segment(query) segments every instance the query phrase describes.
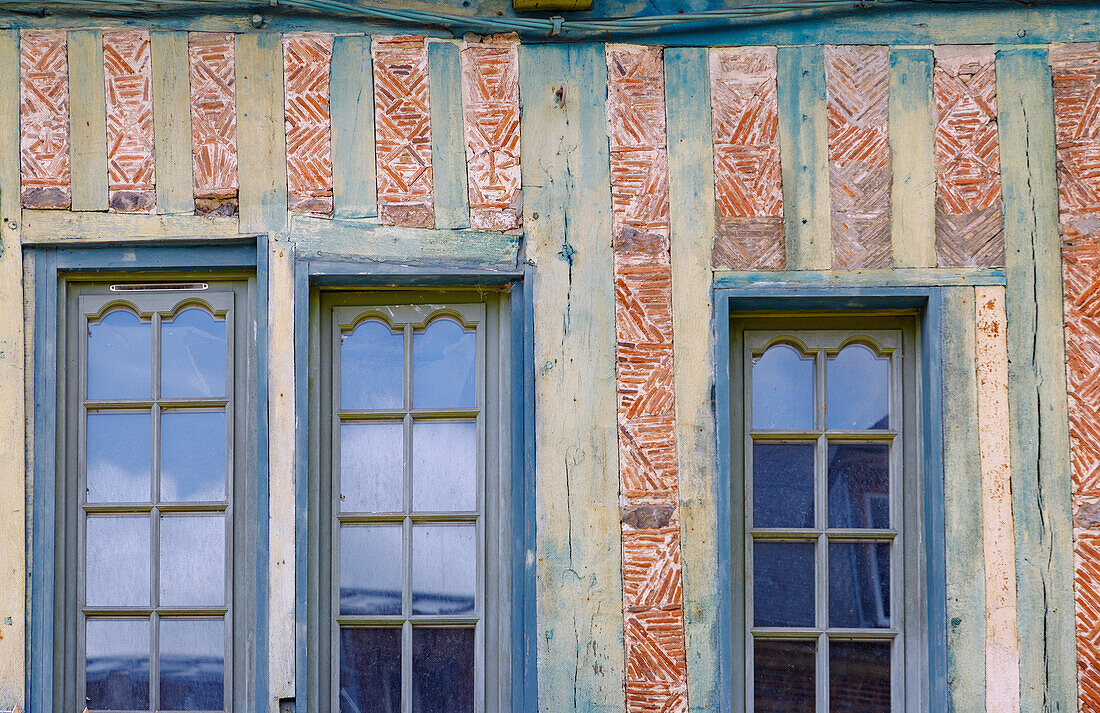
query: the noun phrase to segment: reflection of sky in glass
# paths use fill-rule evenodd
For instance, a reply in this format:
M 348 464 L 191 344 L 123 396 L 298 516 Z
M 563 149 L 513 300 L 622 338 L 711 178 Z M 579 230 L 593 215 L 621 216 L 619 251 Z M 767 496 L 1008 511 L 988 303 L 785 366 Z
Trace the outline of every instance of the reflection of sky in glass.
M 352 333 L 341 335 L 340 357 L 341 409 L 401 409 L 403 404 L 403 335 L 400 330 L 395 331 L 378 319 L 368 319 L 358 325 Z
M 85 632 L 87 707 L 92 710 L 120 710 L 147 709 L 149 704 L 149 682 L 150 624 L 148 620 L 116 620 L 88 619 Z
M 151 415 L 147 412 L 102 412 L 87 414 L 87 502 L 122 502 L 149 501 L 151 480 Z
M 151 324 L 140 320 L 135 314 L 123 309 L 118 309 L 110 312 L 96 323 L 89 324 L 87 377 L 88 399 L 148 398 L 151 394 Z
M 828 425 L 830 429 L 849 429 L 856 430 L 889 428 L 888 417 L 889 387 L 889 359 L 885 357 L 879 358 L 867 346 L 857 344 L 846 347 L 827 361 L 827 407 Z
M 810 429 L 814 427 L 813 366 L 813 357 L 803 357 L 793 346 L 778 344 L 771 347 L 760 357 L 754 360 L 752 367 L 752 401 L 753 429 L 785 430 Z
M 344 423 L 340 425 L 340 510 L 344 512 L 390 512 L 403 510 L 403 424 L 399 421 Z
M 459 324 L 451 319 L 437 319 L 430 323 L 424 330 L 413 334 L 413 405 L 417 408 L 473 407 L 475 403 L 475 385 L 476 347 L 475 332 L 463 330 Z
M 223 710 L 224 663 L 225 649 L 223 620 L 190 620 L 162 619 L 160 627 L 160 710 Z
M 173 319 L 162 321 L 161 361 L 162 365 L 162 396 L 166 398 L 189 397 L 219 397 L 225 395 L 226 339 L 226 321 L 216 320 L 205 310 L 198 308 L 189 308 L 184 310 Z
M 223 515 L 206 515 L 202 516 L 163 516 L 160 522 L 161 557 L 160 564 L 160 596 L 162 605 L 219 605 L 224 603 L 225 575 L 225 525 Z
M 413 525 L 413 559 L 412 590 L 413 612 L 419 614 L 450 614 L 455 615 L 472 613 L 474 609 L 476 578 L 475 529 L 473 525 Z
M 419 511 L 439 511 L 476 510 L 476 421 L 416 421 L 413 426 L 413 509 Z
M 88 516 L 86 526 L 86 602 L 88 606 L 137 606 L 150 604 L 150 522 L 148 516 Z
M 194 411 L 164 411 L 161 415 L 161 499 L 167 501 L 194 500 L 225 500 L 226 478 L 226 425 L 224 412 Z
M 340 613 L 345 614 L 399 614 L 401 610 L 402 576 L 402 529 L 400 525 L 383 525 L 355 526 L 345 525 L 340 527 Z

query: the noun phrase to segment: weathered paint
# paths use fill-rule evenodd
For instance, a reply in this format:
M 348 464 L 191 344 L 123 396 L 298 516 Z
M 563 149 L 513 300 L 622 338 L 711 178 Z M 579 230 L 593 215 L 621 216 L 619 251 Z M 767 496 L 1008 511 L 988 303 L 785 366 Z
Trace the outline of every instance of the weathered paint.
M 997 117 L 997 94 L 993 49 L 988 47 L 936 47 L 935 52 L 934 95 L 936 114 L 934 140 L 937 166 L 936 241 L 938 266 L 995 266 L 1004 264 L 1005 256 L 1000 174 Z
M 931 49 L 892 49 L 890 53 L 889 134 L 893 177 L 891 191 L 891 237 L 894 265 L 901 268 L 932 267 L 936 264 L 935 237 L 936 194 L 935 160 L 932 124 L 933 53 Z
M 1096 393 L 1097 371 L 1100 367 L 1100 307 L 1093 296 L 1100 281 L 1100 234 L 1094 222 L 1100 207 L 1100 171 L 1096 170 L 1100 148 L 1100 123 L 1095 121 L 1100 77 L 1100 45 L 1055 45 L 1051 50 L 1059 193 L 1061 257 L 1063 280 L 1066 364 L 1071 455 L 1071 486 L 1075 548 L 1076 632 L 1078 685 L 1080 711 L 1100 710 L 1100 532 L 1100 399 Z
M 825 48 L 828 126 L 829 171 L 832 211 L 833 268 L 840 269 L 889 267 L 892 261 L 890 234 L 891 179 L 890 148 L 888 135 L 889 78 L 888 49 L 880 46 L 830 46 Z
M 58 210 L 25 210 L 23 214 L 22 239 L 24 244 L 95 243 L 158 240 L 191 241 L 224 238 L 240 238 L 240 227 L 237 218 L 227 217 L 184 215 L 156 215 L 91 212 L 73 212 Z
M 0 540 L 6 544 L 0 551 L 0 573 L 5 584 L 0 590 L 0 708 L 25 707 L 26 655 L 26 543 L 28 478 L 23 455 L 26 435 L 25 347 L 31 340 L 24 340 L 23 305 L 27 296 L 24 292 L 22 251 L 19 247 L 20 237 L 20 73 L 0 72 L 0 223 L 8 227 L 0 232 L 0 300 L 10 308 L 0 313 L 0 400 L 6 405 L 0 418 L 0 440 L 9 454 L 0 465 L 0 498 L 7 504 L 0 511 Z M 16 30 L 0 31 L 0 66 L 14 68 L 20 61 L 20 33 Z M 58 51 L 64 56 L 65 44 L 62 40 Z
M 236 215 L 238 208 L 238 175 L 235 43 L 234 36 L 226 33 L 201 33 L 191 32 L 188 39 L 190 85 L 191 141 L 192 146 L 191 165 L 195 211 L 201 214 Z
M 536 631 L 539 710 L 551 713 L 580 712 L 616 713 L 624 710 L 624 672 L 620 522 L 617 480 L 611 473 L 616 454 L 615 367 L 615 292 L 611 278 L 613 271 L 611 202 L 605 106 L 607 67 L 601 44 L 520 47 L 520 91 L 525 106 L 521 124 L 527 255 L 538 266 L 533 275 L 534 384 L 535 410 L 535 489 L 538 541 L 536 553 Z
M 824 49 L 819 46 L 780 47 L 777 53 L 778 122 L 782 177 L 784 226 L 786 243 L 786 267 L 791 270 L 828 269 L 832 266 L 831 211 L 829 180 L 828 148 Z
M 375 149 L 373 75 L 369 36 L 334 37 L 330 86 L 330 106 L 332 129 L 332 163 L 334 214 L 336 218 L 357 218 L 377 216 L 377 199 L 375 181 Z
M 606 47 L 615 288 L 620 500 L 622 505 L 623 587 L 626 646 L 626 707 L 628 712 L 679 711 L 687 709 L 686 666 L 683 623 L 675 425 L 675 405 L 671 268 L 669 250 L 669 204 L 663 57 L 660 48 L 611 45 Z
M 499 36 L 464 40 L 461 51 L 462 71 L 462 97 L 471 227 L 480 230 L 509 231 L 519 229 L 522 224 L 522 200 L 521 185 L 518 38 L 511 36 Z
M 108 209 L 108 181 L 104 73 L 102 32 L 95 30 L 76 30 L 68 32 L 68 43 L 71 187 L 73 211 L 104 211 Z
M 111 210 L 121 212 L 154 212 L 156 204 L 154 154 L 154 129 L 150 35 L 149 30 L 114 30 L 103 33 L 103 60 L 106 106 L 108 202 Z
M 385 223 L 409 227 L 434 227 L 434 213 L 431 120 L 427 48 L 424 37 L 388 37 L 374 36 L 372 40 L 371 50 L 374 66 L 374 109 L 375 113 L 377 196 L 380 220 Z
M 239 175 L 239 211 L 241 232 L 259 232 L 276 231 L 285 226 L 287 219 L 287 191 L 285 147 L 283 72 L 283 56 L 280 36 L 272 33 L 254 33 L 237 36 L 235 52 L 236 61 L 237 121 L 239 162 L 250 169 Z
M 716 268 L 746 269 L 783 269 L 786 261 L 783 228 L 783 206 L 778 136 L 778 114 L 776 80 L 776 49 L 766 48 L 716 48 L 709 51 L 716 221 L 716 232 L 713 249 L 713 263 Z
M 151 32 L 152 85 L 155 151 L 157 166 L 156 195 L 157 211 L 162 214 L 187 214 L 195 212 L 191 170 L 192 134 L 190 118 L 191 99 L 189 85 L 188 34 L 183 32 Z
M 1021 710 L 1072 710 L 1077 698 L 1075 680 L 1072 526 L 1068 424 L 1058 212 L 1058 195 L 1051 72 L 1045 48 L 998 49 L 996 64 L 1005 226 L 1009 368 L 1009 399 L 1011 414 L 1012 478 L 1018 598 Z
M 982 463 L 979 448 L 979 424 L 977 387 L 974 289 L 967 287 L 958 287 L 945 290 L 942 321 L 943 437 L 945 557 L 945 591 L 947 611 L 947 686 L 954 711 L 980 711 L 985 709 L 986 671 L 986 616 Z
M 22 202 L 29 207 L 54 208 L 69 208 L 71 200 L 69 141 L 69 99 L 66 32 L 59 30 L 36 31 L 23 30 L 19 42 L 21 143 L 20 141 Z
M 1016 581 L 1010 465 L 1010 422 L 1008 396 L 1008 354 L 1004 294 L 1004 287 L 980 287 L 975 289 L 976 355 L 977 373 L 978 441 L 981 469 L 986 614 L 987 618 L 985 660 L 986 682 L 986 712 L 991 713 L 1012 713 L 1020 710 L 1019 667 L 1016 604 Z
M 449 229 L 470 227 L 467 171 L 464 141 L 462 102 L 462 75 L 459 43 L 451 41 L 428 41 L 429 86 L 431 125 L 431 148 L 435 227 Z
M 333 211 L 332 183 L 331 130 L 329 107 L 329 77 L 333 37 L 320 33 L 297 33 L 283 36 L 286 159 L 288 184 L 288 207 L 291 212 L 330 216 Z
M 705 236 L 715 235 L 715 200 L 710 103 L 709 55 L 705 48 L 669 48 L 664 51 L 670 212 L 670 257 L 672 273 L 672 312 L 674 332 L 675 429 L 678 479 L 688 701 L 692 712 L 717 710 L 719 703 L 718 677 L 719 639 L 718 552 L 717 472 L 714 455 L 715 429 L 711 398 L 715 375 L 697 365 L 710 363 L 713 353 L 713 336 L 708 317 L 711 313 L 712 249 Z

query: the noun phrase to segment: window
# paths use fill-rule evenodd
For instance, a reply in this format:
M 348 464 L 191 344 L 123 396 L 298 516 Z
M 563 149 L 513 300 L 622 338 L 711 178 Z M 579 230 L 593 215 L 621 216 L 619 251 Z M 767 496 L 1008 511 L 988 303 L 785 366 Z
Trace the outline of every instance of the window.
M 736 503 L 744 502 L 743 529 L 735 528 L 734 547 L 741 548 L 744 577 L 742 622 L 746 710 L 762 713 L 905 711 L 907 704 L 906 674 L 919 658 L 923 569 L 918 553 L 922 518 L 917 425 L 915 326 L 912 316 L 872 317 L 857 320 L 823 316 L 779 321 L 762 318 L 733 320 L 731 401 L 742 435 L 734 441 Z
M 256 387 L 244 315 L 249 314 L 247 282 L 145 284 L 72 283 L 67 291 L 67 335 L 58 356 L 65 390 L 64 471 L 58 481 L 59 525 L 58 599 L 62 616 L 55 677 L 66 710 L 117 711 L 226 711 L 243 708 L 245 686 L 233 686 L 244 663 L 234 643 L 249 626 L 250 608 L 241 594 L 246 582 L 235 563 L 243 558 L 251 528 L 242 516 L 249 502 L 247 405 Z
M 319 695 L 335 712 L 380 713 L 495 711 L 505 709 L 508 693 L 498 671 L 508 671 L 509 489 L 501 473 L 508 473 L 504 374 L 508 374 L 505 300 L 499 296 L 409 292 L 367 296 L 324 292 L 321 311 L 321 474 L 320 518 L 321 540 L 321 650 L 330 652 L 328 667 L 322 666 Z

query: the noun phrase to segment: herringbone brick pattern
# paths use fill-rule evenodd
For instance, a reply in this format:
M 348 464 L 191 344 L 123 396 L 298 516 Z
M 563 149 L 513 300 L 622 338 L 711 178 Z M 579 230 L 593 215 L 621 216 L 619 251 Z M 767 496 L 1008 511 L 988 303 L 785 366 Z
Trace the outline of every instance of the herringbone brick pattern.
M 119 212 L 154 212 L 155 205 L 154 133 L 150 36 L 148 30 L 116 30 L 103 32 L 104 75 L 106 96 L 106 121 L 108 176 L 108 197 L 110 209 Z
M 189 36 L 189 51 L 193 179 L 196 212 L 202 214 L 236 215 L 239 183 L 238 173 L 235 71 L 235 40 L 233 34 L 191 32 Z
M 20 122 L 21 198 L 24 206 L 35 208 L 68 208 L 71 204 L 71 180 L 69 146 L 69 100 L 67 54 L 67 33 L 62 30 L 21 30 L 20 35 Z
M 711 49 L 709 56 L 711 90 L 717 234 L 713 248 L 713 266 L 742 270 L 783 269 L 785 261 L 781 172 L 778 139 L 778 116 L 775 47 Z
M 1072 500 L 1075 542 L 1075 582 L 1079 696 L 1081 713 L 1100 713 L 1100 228 L 1096 220 L 1100 206 L 1100 45 L 1054 45 L 1050 54 L 1054 86 L 1055 120 L 1062 248 L 1064 308 L 1071 452 Z
M 384 223 L 408 227 L 434 227 L 434 194 L 432 168 L 432 145 L 430 119 L 428 58 L 426 44 L 423 36 L 373 37 L 371 48 L 374 66 L 375 120 L 377 164 L 377 197 L 380 221 Z
M 832 211 L 833 265 L 834 269 L 883 268 L 892 265 L 890 220 L 891 172 L 888 133 L 889 72 L 887 47 L 879 46 L 830 46 L 825 48 L 827 87 L 829 166 Z
M 990 267 L 1004 265 L 1005 246 L 1000 183 L 994 50 L 990 47 L 942 47 L 935 48 L 934 92 L 935 118 L 934 142 L 937 164 L 936 235 L 937 262 L 939 266 Z
M 614 247 L 620 494 L 624 510 L 622 529 L 626 670 L 626 706 L 630 713 L 687 711 L 686 676 L 680 566 L 679 520 L 675 515 L 678 497 L 675 427 L 667 153 L 664 98 L 663 54 L 659 48 L 609 45 L 606 49 Z M 638 509 L 658 505 L 665 516 L 658 523 L 634 517 Z
M 291 212 L 331 216 L 333 211 L 332 181 L 331 130 L 329 106 L 329 79 L 333 42 L 332 36 L 319 33 L 295 33 L 285 35 L 283 43 L 284 67 L 286 152 L 288 187 L 288 207 Z
M 463 109 L 471 228 L 502 232 L 520 229 L 522 222 L 520 143 L 520 113 L 518 83 L 518 39 L 507 37 L 488 37 L 476 42 L 464 42 L 461 52 Z

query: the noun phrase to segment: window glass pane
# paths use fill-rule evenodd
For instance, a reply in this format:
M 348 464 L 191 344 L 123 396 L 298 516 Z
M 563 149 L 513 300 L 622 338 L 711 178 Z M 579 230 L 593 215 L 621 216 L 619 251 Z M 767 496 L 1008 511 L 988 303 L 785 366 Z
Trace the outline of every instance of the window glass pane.
M 782 527 L 791 528 L 808 528 L 814 525 L 814 444 L 779 444 L 757 443 L 753 447 L 753 526 L 760 528 Z
M 477 509 L 477 446 L 475 421 L 454 422 L 448 421 L 415 421 L 413 427 L 413 509 L 419 511 L 470 511 Z
M 401 614 L 402 582 L 402 529 L 400 525 L 382 525 L 360 526 L 342 525 L 340 529 L 340 613 L 364 615 L 391 614 Z
M 161 414 L 161 500 L 166 501 L 220 501 L 226 498 L 226 424 L 224 412 L 166 411 Z
M 397 628 L 342 628 L 340 632 L 340 674 L 338 710 L 342 713 L 400 713 L 401 706 L 401 630 Z
M 192 620 L 162 619 L 160 625 L 160 710 L 222 710 L 224 706 L 225 647 L 225 629 L 223 620 Z
M 831 444 L 829 448 L 828 477 L 828 524 L 830 528 L 889 528 L 889 466 L 890 446 L 886 444 Z
M 180 312 L 173 320 L 162 320 L 161 365 L 161 393 L 164 398 L 199 397 L 220 397 L 225 395 L 226 385 L 226 323 L 224 319 L 216 319 L 203 308 L 188 308 Z
M 754 592 L 754 626 L 766 627 L 783 626 L 815 626 L 814 585 L 814 544 L 799 542 L 766 542 L 756 541 L 753 546 Z
M 816 694 L 815 679 L 816 641 L 780 641 L 756 640 L 754 646 L 754 656 L 753 689 L 755 713 L 812 713 L 815 709 Z
M 829 624 L 833 627 L 849 627 L 853 628 L 888 627 L 890 623 L 890 545 L 883 543 L 829 543 Z
M 473 628 L 419 628 L 413 628 L 413 692 L 412 707 L 413 713 L 472 713 L 474 706 L 474 651 L 475 633 Z
M 149 708 L 149 680 L 150 624 L 147 619 L 110 620 L 90 619 L 86 622 L 85 635 L 86 663 L 86 705 L 91 710 L 124 710 L 145 709 Z
M 460 615 L 473 613 L 475 605 L 476 565 L 476 534 L 474 525 L 435 525 L 431 526 L 413 526 L 413 561 L 412 594 L 413 614 L 437 614 Z
M 417 408 L 475 407 L 476 365 L 476 340 L 474 331 L 466 331 L 453 319 L 435 319 L 423 330 L 413 334 L 413 406 Z
M 341 408 L 351 410 L 376 409 L 401 409 L 403 404 L 403 333 L 399 330 L 395 331 L 380 320 L 368 319 L 358 325 L 352 333 L 341 335 L 340 356 Z
M 87 502 L 149 502 L 151 495 L 151 415 L 147 412 L 105 412 L 87 414 L 87 482 Z
M 778 344 L 771 347 L 760 357 L 753 360 L 752 371 L 752 417 L 754 429 L 804 430 L 814 428 L 813 357 L 803 357 L 799 351 L 789 345 Z
M 88 347 L 87 386 L 89 399 L 149 398 L 151 394 L 151 368 L 152 330 L 150 322 L 143 322 L 134 314 L 126 310 L 119 309 L 111 312 L 97 322 L 88 325 Z
M 390 512 L 403 510 L 403 425 L 401 421 L 364 423 L 360 421 L 340 424 L 340 510 L 344 512 Z
M 848 345 L 836 355 L 827 359 L 827 419 L 829 428 L 859 430 L 889 428 L 889 358 L 876 356 L 871 349 L 863 345 Z
M 87 606 L 141 606 L 150 604 L 150 522 L 148 516 L 88 516 L 86 524 L 86 567 L 85 571 L 86 601 Z
M 223 604 L 225 599 L 225 521 L 222 515 L 204 515 L 200 516 L 163 516 L 160 522 L 160 543 L 161 549 L 160 572 L 160 601 L 163 606 L 214 606 Z
M 891 675 L 890 652 L 891 646 L 890 642 L 844 641 L 830 641 L 829 678 L 830 713 L 888 713 L 891 709 Z

